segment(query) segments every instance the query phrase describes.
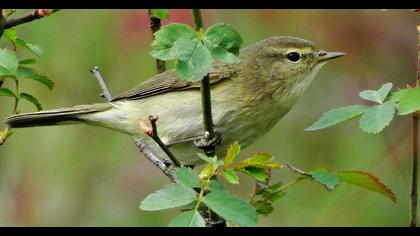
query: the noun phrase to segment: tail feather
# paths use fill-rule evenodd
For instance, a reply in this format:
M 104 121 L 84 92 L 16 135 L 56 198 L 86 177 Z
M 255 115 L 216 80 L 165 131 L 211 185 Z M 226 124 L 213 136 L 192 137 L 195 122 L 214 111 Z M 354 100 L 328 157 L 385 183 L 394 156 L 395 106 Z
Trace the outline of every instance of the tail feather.
M 113 107 L 110 103 L 97 103 L 99 104 L 85 105 L 81 105 L 73 107 L 67 108 L 62 108 L 53 110 L 36 112 L 32 113 L 28 113 L 16 115 L 6 118 L 5 122 L 9 127 L 14 128 L 18 128 L 40 126 L 62 125 L 67 124 L 72 124 L 77 123 L 85 121 L 79 117 L 80 115 L 104 111 Z

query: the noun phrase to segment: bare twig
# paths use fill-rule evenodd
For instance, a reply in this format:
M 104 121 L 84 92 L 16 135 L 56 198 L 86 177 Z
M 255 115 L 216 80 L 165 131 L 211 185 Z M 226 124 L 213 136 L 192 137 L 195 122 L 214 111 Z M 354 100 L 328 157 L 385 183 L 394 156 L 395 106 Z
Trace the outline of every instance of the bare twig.
M 93 73 L 97 80 L 101 88 L 102 92 L 101 97 L 103 94 L 103 97 L 110 101 L 112 100 L 112 96 L 111 96 L 109 91 L 99 71 L 99 67 L 97 66 L 95 66 L 92 70 L 91 68 L 91 73 Z
M 419 117 L 417 113 L 414 113 L 412 118 L 413 120 L 413 149 L 412 172 L 412 180 L 411 195 L 410 193 L 411 199 L 411 208 L 410 227 L 416 227 L 417 219 L 417 198 L 418 194 L 417 192 L 418 164 L 418 136 L 419 130 L 418 132 Z M 418 56 L 417 67 L 416 82 L 416 86 L 419 86 L 420 80 L 420 25 L 417 26 L 418 34 Z
M 175 170 L 172 166 L 168 166 L 150 150 L 147 146 L 147 145 L 137 138 L 133 137 L 135 143 L 139 150 L 143 153 L 146 158 L 150 161 L 166 175 L 171 181 L 175 183 L 176 182 L 174 170 Z
M 154 34 L 161 28 L 161 19 L 157 18 L 152 16 L 151 11 L 149 8 L 148 12 L 150 20 L 150 26 L 152 33 L 153 39 L 155 38 Z M 157 73 L 161 73 L 165 71 L 166 71 L 166 62 L 158 59 L 156 59 L 156 65 Z
M 56 12 L 60 10 L 61 9 L 38 9 L 31 12 L 21 16 L 14 18 L 6 19 L 5 24 L 3 29 L 6 29 L 22 24 L 35 20 L 39 19 Z
M 152 152 L 150 148 L 149 149 L 145 143 L 144 143 L 139 139 L 133 136 L 134 142 L 138 149 L 143 153 L 146 158 L 150 161 L 157 167 L 169 178 L 171 182 L 176 182 L 175 178 L 174 169 L 169 164 L 169 166 Z M 108 96 L 109 98 L 105 97 L 109 102 L 112 98 L 108 89 L 105 82 L 99 72 L 99 69 L 96 65 L 91 71 L 95 76 L 103 92 L 104 96 Z M 100 78 L 99 80 L 98 78 L 98 74 Z M 109 95 L 104 95 L 107 94 Z
M 144 130 L 146 134 L 152 138 L 168 156 L 174 164 L 175 166 L 180 167 L 181 165 L 180 163 L 175 156 L 170 150 L 162 141 L 159 136 L 158 136 L 156 123 L 158 119 L 158 115 L 151 115 L 150 117 L 149 115 L 149 120 L 152 126 L 151 128 L 146 125 L 142 120 L 139 120 L 139 122 L 140 128 Z

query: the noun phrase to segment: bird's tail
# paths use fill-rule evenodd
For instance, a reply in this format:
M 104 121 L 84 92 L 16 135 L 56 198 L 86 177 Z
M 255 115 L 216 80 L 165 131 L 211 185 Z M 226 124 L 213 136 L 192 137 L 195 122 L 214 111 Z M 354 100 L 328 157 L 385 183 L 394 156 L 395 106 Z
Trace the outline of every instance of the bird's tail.
M 9 117 L 4 121 L 9 127 L 14 128 L 18 128 L 40 126 L 62 125 L 79 123 L 86 121 L 81 117 L 86 114 L 98 112 L 105 111 L 113 107 L 110 103 L 97 103 L 99 104 L 85 105 L 81 105 L 73 107 L 67 108 L 62 108 L 53 110 L 30 113 L 20 114 Z

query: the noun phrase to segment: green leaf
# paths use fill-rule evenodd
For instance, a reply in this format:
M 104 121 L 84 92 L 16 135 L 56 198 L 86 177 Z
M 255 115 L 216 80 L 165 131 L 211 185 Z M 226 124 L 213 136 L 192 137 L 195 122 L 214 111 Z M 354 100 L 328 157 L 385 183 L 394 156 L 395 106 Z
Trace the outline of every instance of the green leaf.
M 319 168 L 317 169 L 306 173 L 312 177 L 312 179 L 319 183 L 323 185 L 328 189 L 326 190 L 331 190 L 333 189 L 340 184 L 340 178 L 336 175 L 328 171 L 327 169 L 323 168 Z
M 150 9 L 150 14 L 154 17 L 162 20 L 170 18 L 169 17 L 169 13 L 168 9 Z
M 6 88 L 0 88 L 0 96 L 6 96 L 15 98 L 17 97 L 10 89 Z
M 219 24 L 215 24 L 206 30 L 204 40 L 204 44 L 211 54 L 213 58 L 225 63 L 236 63 L 240 61 L 239 56 L 238 58 L 240 48 L 243 43 L 242 39 L 238 32 L 234 30 L 231 26 L 223 23 Z
M 3 36 L 12 42 L 15 43 L 17 36 L 16 30 L 10 28 L 3 31 Z
M 39 74 L 31 68 L 22 66 L 19 66 L 18 69 L 18 76 L 22 78 L 27 78 L 35 80 L 43 84 L 49 88 L 51 90 L 52 90 L 55 84 L 53 81 L 44 76 Z
M 366 100 L 382 104 L 385 99 L 390 91 L 392 87 L 392 83 L 387 83 L 383 85 L 382 84 L 381 88 L 376 91 L 374 90 L 365 90 L 360 92 L 359 95 L 362 98 Z
M 279 191 L 273 194 L 269 197 L 268 196 L 268 200 L 274 203 L 275 202 L 283 197 L 286 193 L 287 192 Z
M 328 112 L 324 113 L 322 117 L 309 127 L 304 130 L 306 131 L 312 131 L 321 129 L 329 127 L 356 117 L 363 113 L 369 107 L 362 105 L 354 105 L 350 106 L 342 107 L 332 109 Z
M 27 49 L 37 56 L 41 56 L 43 52 L 42 48 L 40 46 L 28 43 L 27 43 L 21 39 L 17 38 L 15 42 L 16 44 Z
M 394 102 L 399 102 L 402 97 L 405 96 L 405 95 L 409 89 L 401 89 L 395 92 L 390 93 L 389 101 Z
M 18 67 L 18 60 L 16 55 L 15 52 L 7 48 L 2 48 L 4 49 L 0 49 L 0 66 L 8 70 L 10 73 L 15 74 Z
M 21 65 L 26 64 L 33 64 L 37 63 L 37 62 L 36 58 L 31 58 L 27 59 L 19 61 L 20 66 Z
M 406 90 L 403 96 L 401 96 L 400 101 L 399 99 L 398 114 L 401 115 L 406 115 L 415 112 L 420 109 L 420 87 L 416 87 L 418 88 L 414 88 L 406 89 Z
M 176 179 L 182 184 L 183 184 L 188 187 L 194 188 L 196 187 L 200 187 L 200 179 L 197 173 L 190 168 L 184 167 L 180 167 L 182 168 L 177 168 L 175 172 Z
M 197 199 L 196 192 L 192 189 L 180 184 L 170 184 L 155 192 L 149 195 L 141 202 L 140 209 L 146 211 L 152 211 L 173 208 L 186 205 L 192 202 Z
M 169 227 L 205 227 L 205 223 L 203 218 L 202 217 L 197 211 L 193 210 L 189 211 L 181 212 L 177 217 L 173 219 L 169 225 Z
M 389 125 L 393 118 L 395 111 L 395 102 L 387 102 L 380 105 L 376 105 L 371 107 L 364 112 L 359 121 L 359 125 L 362 130 L 367 133 L 378 133 L 384 129 L 385 127 Z
M 176 23 L 172 23 L 163 27 L 158 31 L 154 34 L 155 38 L 152 44 L 152 49 L 151 55 L 156 58 L 162 60 L 170 60 L 177 59 L 179 53 L 175 47 L 174 48 L 175 43 L 179 40 L 188 39 L 192 40 L 193 39 L 198 39 L 196 34 L 194 30 L 187 25 L 183 24 Z
M 226 156 L 225 154 L 225 158 L 224 165 L 225 167 L 232 163 L 235 158 L 236 158 L 239 153 L 241 149 L 240 145 L 239 145 L 238 141 L 236 141 L 232 144 L 231 144 L 227 151 Z
M 273 169 L 277 168 L 281 168 L 284 166 L 280 163 L 274 162 L 270 162 L 275 158 L 272 154 L 264 152 L 259 152 L 261 153 L 257 153 L 249 158 L 235 164 L 234 169 L 240 169 L 253 166 L 254 167 L 269 168 Z
M 187 81 L 198 81 L 202 79 L 206 75 L 210 72 L 211 67 L 212 63 L 212 58 L 210 53 L 204 46 L 198 38 L 192 39 L 184 39 L 176 41 L 176 46 L 178 54 L 179 59 L 176 64 L 176 70 L 178 75 L 183 79 Z
M 266 172 L 264 168 L 254 167 L 245 167 L 247 168 L 239 169 L 241 172 L 255 178 L 256 179 L 260 181 L 263 181 L 268 177 Z
M 360 171 L 342 171 L 337 173 L 337 177 L 338 175 L 340 177 L 342 182 L 344 182 L 358 186 L 381 194 L 395 202 L 397 201 L 395 193 L 388 187 L 384 184 L 375 176 L 369 173 Z
M 257 222 L 257 213 L 255 208 L 236 196 L 226 191 L 220 191 L 216 190 L 216 191 L 211 192 L 204 197 L 203 202 L 215 212 L 227 220 L 232 222 L 241 226 L 256 226 Z
M 227 169 L 222 172 L 223 177 L 230 183 L 233 184 L 239 184 L 239 178 L 234 171 L 230 169 Z
M 222 191 L 226 191 L 226 189 L 224 185 L 218 181 L 216 180 L 211 180 L 208 185 L 208 189 L 211 191 L 221 190 Z
M 272 213 L 274 209 L 271 203 L 265 202 L 260 204 L 259 204 L 256 209 L 257 213 L 263 215 L 267 216 L 271 213 Z
M 201 153 L 197 153 L 197 154 L 199 157 L 201 159 L 209 163 L 216 163 L 217 161 L 217 156 L 209 157 L 206 155 Z
M 42 106 L 40 102 L 33 96 L 27 93 L 20 93 L 20 98 L 22 98 L 30 102 L 35 105 L 38 111 L 42 110 Z
M 217 164 L 212 162 L 210 163 L 209 163 L 201 170 L 199 175 L 200 179 L 205 179 L 213 175 L 215 172 L 217 168 Z

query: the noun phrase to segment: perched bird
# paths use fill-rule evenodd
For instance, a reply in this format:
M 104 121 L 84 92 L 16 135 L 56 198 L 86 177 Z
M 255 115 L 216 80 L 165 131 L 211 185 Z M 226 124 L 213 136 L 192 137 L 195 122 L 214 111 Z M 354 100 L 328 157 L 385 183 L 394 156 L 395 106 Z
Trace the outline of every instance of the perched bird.
M 216 151 L 216 155 L 222 156 L 230 144 L 237 140 L 243 148 L 252 143 L 269 131 L 294 105 L 299 97 L 303 93 L 319 70 L 328 60 L 345 55 L 341 52 L 328 52 L 317 48 L 313 42 L 295 37 L 283 36 L 269 38 L 242 49 L 239 54 L 240 62 L 235 64 L 226 64 L 214 61 L 210 74 L 212 111 L 215 130 L 220 133 L 222 137 L 220 145 Z M 200 83 L 181 80 L 173 69 L 157 75 L 134 88 L 114 97 L 110 102 L 87 105 L 80 105 L 73 107 L 15 115 L 6 119 L 6 124 L 12 128 L 71 124 L 82 123 L 104 127 L 135 136 L 147 144 L 149 148 L 159 156 L 165 155 L 157 144 L 139 128 L 139 119 L 147 120 L 149 115 L 158 115 L 159 119 L 157 128 L 161 139 L 183 164 L 196 164 L 201 161 L 196 154 L 198 150 L 193 141 L 197 137 L 203 135 L 202 111 L 201 104 Z

